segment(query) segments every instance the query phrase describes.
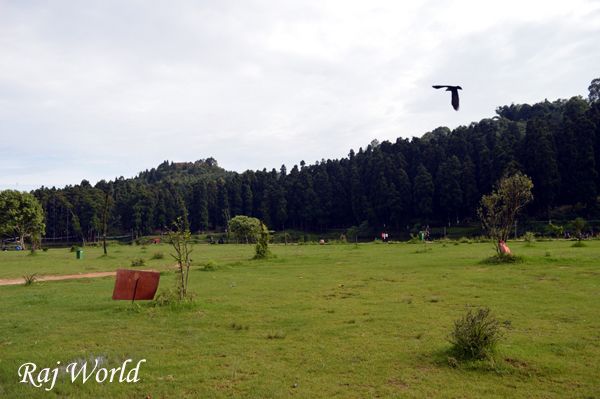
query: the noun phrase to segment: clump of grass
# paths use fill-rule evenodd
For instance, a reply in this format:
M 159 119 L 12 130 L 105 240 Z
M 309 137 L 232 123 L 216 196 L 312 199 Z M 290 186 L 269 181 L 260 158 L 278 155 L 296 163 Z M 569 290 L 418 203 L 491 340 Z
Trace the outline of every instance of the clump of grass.
M 32 285 L 36 280 L 37 282 L 37 273 L 33 273 L 31 274 L 27 274 L 23 275 L 24 281 L 24 286 L 28 286 Z
M 447 356 L 448 365 L 452 368 L 457 368 L 459 364 L 457 359 L 455 357 L 449 356 L 448 358 Z
M 545 257 L 551 257 L 551 252 L 548 250 L 546 250 L 545 253 Z
M 202 271 L 214 271 L 217 269 L 217 265 L 215 261 L 210 260 L 199 265 L 201 266 L 200 269 Z
M 136 258 L 131 261 L 131 266 L 134 267 L 145 266 L 146 264 L 145 260 L 142 258 Z
M 523 257 L 516 255 L 510 255 L 504 254 L 498 255 L 498 254 L 491 257 L 485 259 L 480 263 L 487 264 L 510 264 L 521 263 L 524 261 Z
M 164 253 L 159 251 L 160 252 L 156 252 L 152 255 L 151 259 L 155 260 L 164 259 Z
M 230 324 L 230 328 L 237 331 L 245 330 L 249 330 L 249 326 L 241 324 L 239 324 L 235 322 L 234 322 Z
M 452 351 L 457 358 L 462 359 L 483 359 L 490 358 L 498 342 L 501 338 L 502 334 L 499 321 L 493 316 L 489 308 L 479 308 L 475 310 L 470 310 L 463 316 L 454 322 L 454 328 L 450 336 L 449 341 L 453 345 Z
M 268 333 L 266 337 L 268 339 L 284 339 L 286 336 L 285 332 L 284 332 L 280 330 L 277 331 Z
M 577 247 L 586 247 L 586 245 L 583 241 L 579 240 L 577 241 L 573 244 L 572 243 L 571 247 L 579 248 Z
M 411 238 L 405 243 L 412 244 L 418 244 L 422 242 L 418 236 L 418 235 L 410 233 Z
M 170 289 L 161 291 L 156 295 L 154 299 L 151 303 L 151 306 L 156 307 L 166 307 L 172 310 L 178 310 L 192 308 L 195 306 L 194 295 L 188 292 L 186 298 L 181 299 L 179 293 L 174 287 Z
M 415 253 L 426 253 L 433 250 L 431 249 L 433 248 L 426 246 L 428 245 L 424 243 L 422 247 L 416 250 Z

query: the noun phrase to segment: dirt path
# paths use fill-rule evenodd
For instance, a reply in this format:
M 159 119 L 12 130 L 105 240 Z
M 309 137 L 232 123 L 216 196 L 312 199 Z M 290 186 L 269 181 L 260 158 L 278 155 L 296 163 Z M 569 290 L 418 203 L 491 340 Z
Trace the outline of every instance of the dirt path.
M 116 271 L 112 271 L 110 272 L 99 272 L 87 273 L 64 275 L 43 275 L 36 277 L 36 282 L 66 280 L 88 278 L 92 278 L 112 276 L 116 275 Z M 0 286 L 13 285 L 19 285 L 25 282 L 25 278 L 19 278 L 17 279 L 0 279 Z

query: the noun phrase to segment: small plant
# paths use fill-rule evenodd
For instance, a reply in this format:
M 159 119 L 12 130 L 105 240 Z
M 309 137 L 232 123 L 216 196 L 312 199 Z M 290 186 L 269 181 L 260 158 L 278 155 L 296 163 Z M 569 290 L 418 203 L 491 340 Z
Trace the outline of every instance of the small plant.
M 164 253 L 162 252 L 156 252 L 152 255 L 151 259 L 155 260 L 164 259 Z
M 26 274 L 23 276 L 24 280 L 24 286 L 28 286 L 32 285 L 36 280 L 37 282 L 37 274 L 35 273 L 31 273 L 33 274 Z
M 237 331 L 245 330 L 249 330 L 249 326 L 240 324 L 235 322 L 234 322 L 230 324 L 230 328 Z
M 462 317 L 454 322 L 454 329 L 449 339 L 453 346 L 452 349 L 456 357 L 463 359 L 482 359 L 489 358 L 493 352 L 497 343 L 501 339 L 502 335 L 499 322 L 492 314 L 489 308 L 480 308 L 476 310 L 470 310 Z
M 457 368 L 459 364 L 457 359 L 455 357 L 449 356 L 448 358 L 447 356 L 448 365 L 452 368 Z
M 133 259 L 131 262 L 131 266 L 134 267 L 144 266 L 146 265 L 145 260 L 141 258 L 136 258 L 138 259 Z
M 267 339 L 284 339 L 286 336 L 285 332 L 284 332 L 280 330 L 278 331 L 272 332 L 268 334 L 267 335 Z
M 526 232 L 523 237 L 524 240 L 526 244 L 526 246 L 533 246 L 533 244 L 535 241 L 535 234 L 532 232 Z
M 188 294 L 188 290 L 189 273 L 192 261 L 190 255 L 192 252 L 192 240 L 190 231 L 186 219 L 179 216 L 173 224 L 173 230 L 167 231 L 169 242 L 176 254 L 170 254 L 176 260 L 178 269 L 177 287 L 180 300 L 184 300 Z
M 579 217 L 576 218 L 576 219 L 572 221 L 572 225 L 575 231 L 576 237 L 579 243 L 580 242 L 581 242 L 583 234 L 583 230 L 584 230 L 587 224 L 587 223 L 583 218 Z
M 200 270 L 203 271 L 215 271 L 217 268 L 216 262 L 210 260 L 199 265 L 201 266 Z

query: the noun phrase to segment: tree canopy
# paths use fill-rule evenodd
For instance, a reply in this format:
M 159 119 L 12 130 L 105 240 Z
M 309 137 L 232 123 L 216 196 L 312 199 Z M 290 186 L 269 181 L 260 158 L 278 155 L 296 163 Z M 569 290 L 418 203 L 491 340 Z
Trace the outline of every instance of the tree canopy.
M 102 235 L 106 185 L 111 184 L 111 205 L 108 217 L 108 234 L 148 234 L 162 230 L 179 216 L 185 217 L 192 232 L 227 228 L 228 219 L 241 215 L 257 218 L 275 230 L 291 229 L 315 231 L 364 225 L 373 229 L 406 230 L 408 226 L 426 223 L 452 224 L 477 221 L 476 211 L 481 196 L 491 191 L 494 183 L 506 174 L 521 171 L 532 178 L 534 185 L 534 199 L 524 216 L 555 220 L 554 212 L 571 206 L 578 213 L 564 217 L 571 219 L 575 217 L 599 218 L 598 196 L 600 184 L 600 100 L 591 102 L 581 97 L 531 104 L 514 104 L 498 107 L 497 116 L 455 128 L 440 127 L 419 137 L 407 138 L 372 143 L 339 159 L 324 159 L 310 164 L 302 161 L 290 168 L 248 170 L 241 173 L 226 171 L 212 158 L 183 163 L 165 162 L 132 178 L 119 177 L 110 182 L 102 181 L 93 186 L 86 181 L 59 189 L 42 187 L 34 192 L 46 212 L 47 237 L 68 237 L 91 241 Z
M 17 237 L 22 248 L 25 248 L 25 239 L 29 237 L 33 248 L 39 240 L 40 236 L 44 234 L 45 230 L 44 213 L 41 204 L 32 194 L 13 190 L 0 191 L 0 235 L 8 235 Z
M 499 255 L 501 254 L 500 241 L 507 241 L 517 215 L 533 198 L 532 192 L 533 184 L 529 177 L 518 172 L 513 175 L 502 178 L 498 183 L 496 188 L 492 193 L 483 196 L 478 211 L 479 216 L 484 227 L 493 240 Z

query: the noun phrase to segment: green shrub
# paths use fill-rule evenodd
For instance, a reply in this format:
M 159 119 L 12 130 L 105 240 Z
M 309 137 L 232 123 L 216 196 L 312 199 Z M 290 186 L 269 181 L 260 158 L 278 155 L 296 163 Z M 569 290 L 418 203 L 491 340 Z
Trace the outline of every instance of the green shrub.
M 144 266 L 146 265 L 145 260 L 141 258 L 136 258 L 138 259 L 133 259 L 131 262 L 131 266 L 133 267 Z
M 256 245 L 255 250 L 255 254 L 254 259 L 264 259 L 272 256 L 272 255 L 268 247 L 269 237 L 269 232 L 266 225 L 260 221 L 260 232 L 258 236 Z
M 456 357 L 463 359 L 482 359 L 489 358 L 493 352 L 497 343 L 501 339 L 502 335 L 499 322 L 492 314 L 489 308 L 479 308 L 475 310 L 470 310 L 462 317 L 454 322 L 454 329 L 449 339 L 450 343 L 453 345 L 452 350 Z
M 217 265 L 215 261 L 210 260 L 198 265 L 202 268 L 199 269 L 202 271 L 214 271 L 217 269 Z
M 152 255 L 151 259 L 156 260 L 163 259 L 164 257 L 164 253 L 162 252 L 156 252 Z
M 535 233 L 531 232 L 526 232 L 523 237 L 524 240 L 526 244 L 526 246 L 532 246 L 535 241 Z
M 194 295 L 188 292 L 188 295 L 183 299 L 180 298 L 179 292 L 176 288 L 172 288 L 167 290 L 163 290 L 159 292 L 151 303 L 151 306 L 156 307 L 168 307 L 166 309 L 177 310 L 193 309 L 196 305 L 194 298 Z

